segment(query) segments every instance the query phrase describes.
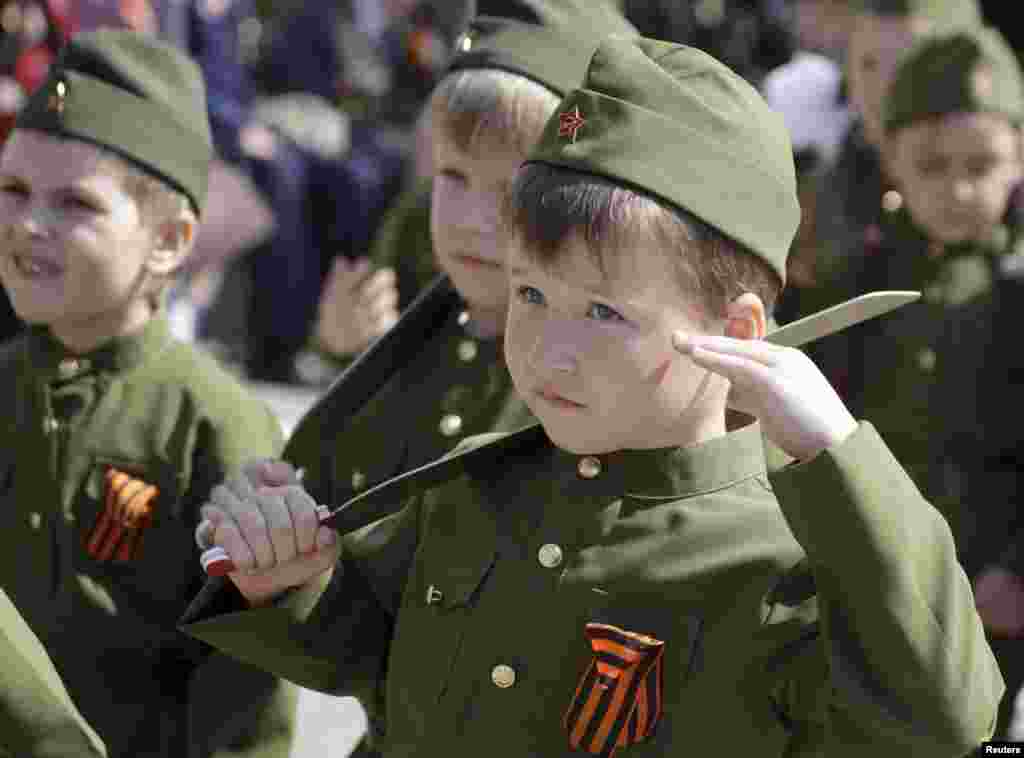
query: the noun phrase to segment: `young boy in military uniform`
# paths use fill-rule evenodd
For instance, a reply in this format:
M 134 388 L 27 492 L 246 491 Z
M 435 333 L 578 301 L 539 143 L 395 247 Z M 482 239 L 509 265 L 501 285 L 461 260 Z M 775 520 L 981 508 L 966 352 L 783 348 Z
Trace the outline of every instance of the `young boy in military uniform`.
M 0 589 L 0 658 L 3 662 L 0 672 L 0 755 L 18 758 L 94 758 L 107 756 L 105 746 L 81 716 L 68 694 L 48 655 L 36 636 L 24 621 L 4 591 Z
M 825 372 L 844 376 L 845 399 L 856 414 L 871 420 L 922 491 L 949 521 L 965 571 L 976 582 L 982 619 L 997 637 L 1021 635 L 1024 627 L 1006 628 L 998 622 L 1002 605 L 1013 607 L 1021 597 L 1008 538 L 1016 522 L 1021 470 L 1019 429 L 1012 413 L 1016 384 L 1004 368 L 1017 350 L 1016 323 L 1007 287 L 1019 276 L 1023 237 L 1019 217 L 1019 188 L 1024 175 L 1024 82 L 1016 56 L 996 29 L 975 27 L 924 37 L 902 60 L 884 102 L 884 155 L 902 199 L 901 207 L 893 212 L 877 252 L 849 267 L 845 279 L 832 285 L 833 299 L 840 300 L 852 293 L 881 288 L 922 290 L 923 304 L 827 339 Z M 1017 642 L 992 641 L 1011 692 L 1022 684 Z M 1003 701 L 1003 728 L 1013 702 Z
M 814 262 L 814 274 L 818 281 L 828 283 L 833 277 L 841 276 L 843 267 L 851 260 L 859 259 L 876 247 L 887 216 L 900 202 L 885 171 L 880 151 L 884 136 L 882 102 L 901 55 L 914 40 L 941 26 L 978 25 L 983 20 L 976 0 L 850 0 L 853 16 L 845 65 L 846 83 L 855 119 L 841 144 L 838 156 L 822 173 L 818 185 L 815 207 L 815 237 L 818 249 Z M 829 304 L 812 287 L 800 294 L 799 312 L 801 316 Z
M 764 343 L 768 308 L 784 282 L 786 256 L 799 219 L 791 148 L 782 121 L 740 77 L 699 50 L 658 41 L 611 37 L 597 49 L 582 86 L 564 99 L 511 191 L 510 310 L 504 351 L 516 388 L 542 423 L 517 433 L 475 437 L 448 456 L 353 499 L 346 510 L 393 513 L 339 539 L 313 515 L 315 504 L 295 487 L 239 478 L 203 513 L 219 524 L 213 536 L 242 568 L 225 583 L 209 583 L 184 619 L 187 631 L 245 660 L 320 687 L 342 690 L 383 664 L 389 716 L 384 755 L 667 755 L 726 751 L 738 755 L 963 755 L 991 734 L 1003 683 L 986 642 L 945 521 L 920 495 L 869 423 L 855 421 L 824 377 L 801 351 Z M 799 462 L 766 475 L 761 426 L 765 435 Z M 761 420 L 727 432 L 726 406 Z M 329 585 L 308 581 L 330 567 Z M 322 548 L 313 558 L 302 552 L 318 539 Z
M 504 259 L 506 236 L 500 221 L 501 208 L 516 169 L 525 158 L 563 94 L 582 79 L 590 52 L 607 33 L 636 33 L 620 14 L 609 7 L 580 0 L 485 0 L 476 5 L 477 14 L 458 44 L 458 51 L 430 99 L 435 178 L 431 187 L 429 225 L 414 248 L 395 248 L 390 255 L 420 258 L 429 253 L 447 278 L 428 295 L 437 304 L 429 324 L 412 324 L 424 334 L 401 358 L 401 367 L 391 375 L 371 377 L 379 388 L 367 404 L 349 419 L 329 415 L 307 417 L 289 442 L 289 462 L 304 469 L 306 490 L 320 502 L 341 502 L 357 492 L 442 456 L 471 434 L 520 429 L 534 420 L 514 390 L 502 356 L 502 334 L 509 301 Z M 395 329 L 406 329 L 421 316 L 410 312 Z M 363 697 L 374 722 L 377 710 Z M 373 311 L 372 301 L 361 304 Z M 379 267 L 392 261 L 376 260 Z
M 210 359 L 173 340 L 161 305 L 163 287 L 189 254 L 204 203 L 211 150 L 202 79 L 194 63 L 169 46 L 134 32 L 106 30 L 80 35 L 65 48 L 45 83 L 22 111 L 0 157 L 0 278 L 28 332 L 0 349 L 4 409 L 0 414 L 0 523 L 5 539 L 0 565 L 0 580 L 48 651 L 76 703 L 115 756 L 207 756 L 224 749 L 235 755 L 288 755 L 295 689 L 202 648 L 176 630 L 175 620 L 202 580 L 192 539 L 202 502 L 224 474 L 250 457 L 278 452 L 282 434 L 274 417 Z

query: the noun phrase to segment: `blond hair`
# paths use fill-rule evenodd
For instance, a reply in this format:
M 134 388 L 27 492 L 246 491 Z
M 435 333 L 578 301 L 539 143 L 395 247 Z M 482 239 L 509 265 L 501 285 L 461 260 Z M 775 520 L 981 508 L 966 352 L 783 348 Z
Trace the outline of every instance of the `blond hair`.
M 538 82 L 508 71 L 496 69 L 464 69 L 449 74 L 434 88 L 430 102 L 432 125 L 435 134 L 444 135 L 465 153 L 480 154 L 492 149 L 514 150 L 524 157 L 539 139 L 547 122 L 560 102 L 559 96 Z

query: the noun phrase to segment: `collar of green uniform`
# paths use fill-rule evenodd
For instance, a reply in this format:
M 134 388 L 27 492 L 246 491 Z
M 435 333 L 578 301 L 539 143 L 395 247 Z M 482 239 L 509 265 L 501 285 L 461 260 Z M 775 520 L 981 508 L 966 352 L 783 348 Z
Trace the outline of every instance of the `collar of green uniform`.
M 582 456 L 558 450 L 555 463 L 577 470 L 585 457 L 597 458 L 600 463 L 600 473 L 591 479 L 580 479 L 586 487 L 611 495 L 624 495 L 635 498 L 684 498 L 717 491 L 766 472 L 764 446 L 760 424 L 751 424 L 694 446 L 662 448 L 643 450 L 622 450 L 595 456 Z
M 997 257 L 1014 251 L 1020 235 L 1015 233 L 1008 225 L 1000 224 L 992 228 L 984 240 L 947 244 L 943 246 L 943 254 L 934 258 L 936 262 L 964 256 L 980 254 L 991 257 Z M 904 205 L 893 217 L 891 229 L 895 230 L 898 236 L 898 241 L 888 247 L 900 250 L 906 246 L 926 251 L 932 243 L 923 230 L 915 223 Z M 916 245 L 904 244 L 916 242 Z
M 169 322 L 164 314 L 160 313 L 151 318 L 141 330 L 135 334 L 116 337 L 87 353 L 79 354 L 69 350 L 53 336 L 47 326 L 33 326 L 28 329 L 28 355 L 37 378 L 46 382 L 69 380 L 87 373 L 122 373 L 129 370 L 162 352 L 172 340 Z M 62 364 L 72 359 L 77 361 L 77 370 L 62 374 Z

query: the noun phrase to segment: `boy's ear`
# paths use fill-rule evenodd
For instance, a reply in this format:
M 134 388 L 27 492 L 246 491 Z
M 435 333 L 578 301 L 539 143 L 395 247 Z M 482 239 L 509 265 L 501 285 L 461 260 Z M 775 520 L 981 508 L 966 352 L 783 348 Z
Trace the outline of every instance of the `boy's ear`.
M 726 308 L 727 322 L 725 328 L 725 336 L 733 338 L 746 340 L 763 338 L 767 332 L 767 315 L 763 302 L 759 296 L 750 292 L 746 292 L 729 303 Z
M 160 276 L 168 276 L 181 267 L 191 252 L 194 243 L 198 225 L 198 221 L 191 209 L 183 209 L 177 216 L 166 219 L 158 224 L 156 229 L 153 249 L 147 261 L 147 267 L 152 274 Z

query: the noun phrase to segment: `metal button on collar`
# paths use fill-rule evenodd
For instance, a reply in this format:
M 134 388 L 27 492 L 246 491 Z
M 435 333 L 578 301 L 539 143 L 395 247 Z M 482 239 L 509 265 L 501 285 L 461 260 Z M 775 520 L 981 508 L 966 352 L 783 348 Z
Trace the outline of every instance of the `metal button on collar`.
M 516 679 L 516 673 L 513 668 L 505 664 L 498 664 L 491 670 L 491 678 L 493 683 L 498 687 L 503 689 L 512 687 L 515 683 Z
M 580 460 L 578 466 L 578 472 L 581 477 L 588 479 L 592 479 L 596 477 L 601 473 L 602 467 L 599 459 L 588 455 Z
M 30 527 L 34 530 L 38 530 L 40 528 L 42 519 L 41 518 L 41 514 L 37 512 L 31 512 L 29 515 L 29 523 Z
M 450 437 L 459 433 L 462 428 L 462 421 L 461 417 L 455 414 L 448 414 L 442 417 L 439 426 L 440 431 L 445 436 Z
M 462 311 L 457 318 L 457 322 L 459 326 L 464 327 L 468 324 L 470 319 L 470 315 L 468 311 Z
M 461 341 L 457 348 L 457 352 L 459 359 L 463 362 L 470 362 L 474 360 L 478 353 L 477 342 L 467 339 Z
M 882 195 L 882 206 L 884 210 L 891 213 L 899 210 L 903 204 L 903 199 L 901 194 L 894 190 L 889 190 Z
M 560 566 L 563 560 L 563 551 L 559 545 L 552 543 L 548 543 L 541 546 L 538 551 L 538 558 L 539 562 L 543 567 L 551 569 Z
M 917 361 L 919 366 L 923 371 L 930 372 L 934 369 L 937 359 L 935 351 L 930 348 L 924 348 L 917 353 Z
M 60 361 L 58 365 L 58 374 L 63 379 L 68 379 L 74 376 L 81 368 L 81 364 L 79 360 L 74 358 L 67 358 Z

